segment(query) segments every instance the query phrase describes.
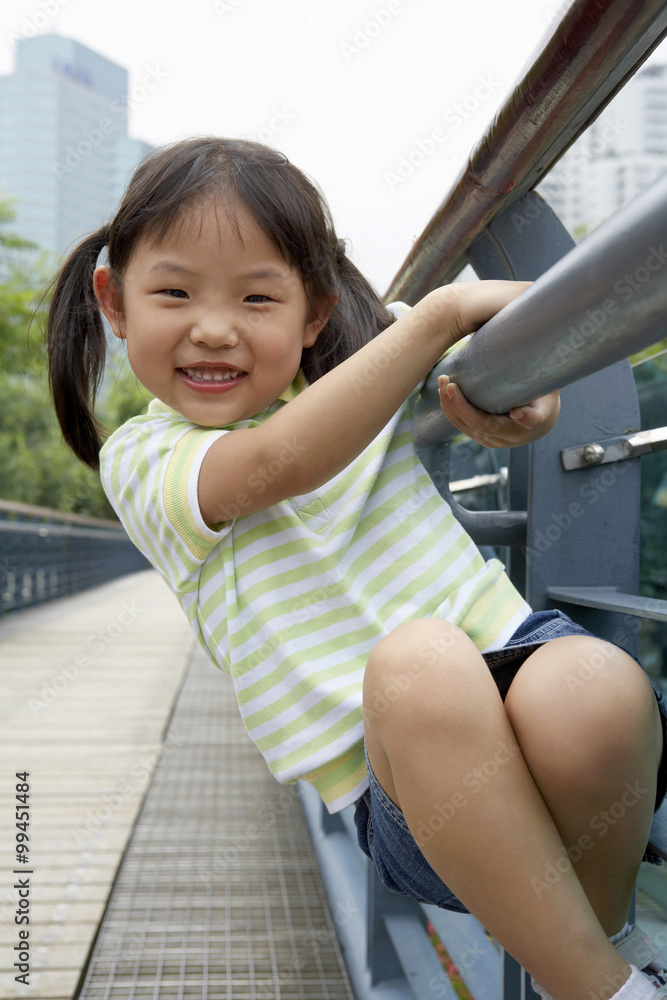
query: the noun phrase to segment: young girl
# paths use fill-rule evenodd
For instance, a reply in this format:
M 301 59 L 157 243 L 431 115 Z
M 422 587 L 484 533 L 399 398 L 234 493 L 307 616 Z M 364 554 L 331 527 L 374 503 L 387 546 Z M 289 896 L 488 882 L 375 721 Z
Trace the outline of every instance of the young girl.
M 662 701 L 638 664 L 620 649 L 598 640 L 557 612 L 532 613 L 495 559 L 485 563 L 433 486 L 415 454 L 411 409 L 419 384 L 445 351 L 524 290 L 525 284 L 492 281 L 454 284 L 434 291 L 395 321 L 347 257 L 316 188 L 279 153 L 248 141 L 193 139 L 156 152 L 138 168 L 115 219 L 76 247 L 57 279 L 49 320 L 51 386 L 64 436 L 81 460 L 100 469 L 105 489 L 128 532 L 178 596 L 199 640 L 215 663 L 231 674 L 245 726 L 279 781 L 312 781 L 332 813 L 355 801 L 359 841 L 388 887 L 440 906 L 473 913 L 555 1000 L 667 996 L 663 971 L 645 938 L 626 924 L 635 877 L 646 848 L 653 811 L 664 795 Z M 103 446 L 91 407 L 103 370 L 105 343 L 100 308 L 127 347 L 129 363 L 154 398 L 145 414 L 129 420 Z M 474 410 L 444 379 L 440 399 L 448 416 L 486 444 L 525 442 L 546 433 L 557 417 L 556 395 L 497 419 Z M 585 685 L 568 683 L 584 662 L 598 667 Z M 601 818 L 620 801 L 626 814 L 605 827 Z M 109 263 L 96 266 L 105 247 Z

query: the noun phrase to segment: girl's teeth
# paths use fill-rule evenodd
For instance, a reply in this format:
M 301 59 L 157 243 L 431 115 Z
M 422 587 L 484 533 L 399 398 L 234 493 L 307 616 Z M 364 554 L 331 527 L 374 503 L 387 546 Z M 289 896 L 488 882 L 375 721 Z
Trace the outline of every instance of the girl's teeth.
M 226 371 L 228 372 L 185 368 L 184 370 L 189 377 L 195 380 L 202 381 L 210 381 L 221 382 L 230 380 L 239 374 L 234 371 Z

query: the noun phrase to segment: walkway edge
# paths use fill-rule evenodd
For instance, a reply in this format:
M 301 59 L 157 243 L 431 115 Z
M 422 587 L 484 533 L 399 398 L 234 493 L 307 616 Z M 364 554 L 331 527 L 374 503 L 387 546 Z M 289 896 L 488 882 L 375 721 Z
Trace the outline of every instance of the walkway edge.
M 0 620 L 0 994 L 8 1000 L 19 996 L 31 1000 L 69 1000 L 73 997 L 126 846 L 157 764 L 171 749 L 165 731 L 196 642 L 179 605 L 157 573 L 146 570 L 79 594 Z M 16 785 L 24 786 L 14 775 L 29 772 L 28 865 L 17 862 L 16 806 Z M 28 941 L 28 979 L 20 980 L 24 967 L 13 965 Z M 16 909 L 23 905 L 31 923 L 16 924 Z M 28 882 L 27 907 L 20 902 L 18 882 Z M 19 938 L 20 930 L 28 931 L 28 938 Z

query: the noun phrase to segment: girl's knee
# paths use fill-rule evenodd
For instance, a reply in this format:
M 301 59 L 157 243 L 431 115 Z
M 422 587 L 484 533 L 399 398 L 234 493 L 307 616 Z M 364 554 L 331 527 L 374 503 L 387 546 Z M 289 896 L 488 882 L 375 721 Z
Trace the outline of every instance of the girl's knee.
M 557 755 L 562 766 L 570 757 L 574 767 L 581 768 L 582 754 L 589 753 L 591 760 L 597 756 L 605 767 L 635 749 L 638 740 L 654 727 L 657 708 L 652 688 L 642 668 L 623 650 L 607 642 L 589 637 L 570 636 L 553 640 L 541 647 L 527 659 L 510 686 L 505 703 L 507 712 L 519 736 L 542 744 L 547 751 Z
M 390 682 L 399 682 L 407 687 L 407 682 L 417 678 L 423 680 L 434 669 L 440 672 L 456 665 L 471 647 L 476 652 L 475 647 L 465 633 L 456 626 L 444 621 L 429 618 L 413 620 L 400 625 L 377 643 L 369 657 L 365 673 L 364 689 L 374 688 L 378 684 L 383 688 Z
M 602 640 L 585 636 L 569 636 L 553 640 L 540 647 L 527 659 L 510 686 L 507 698 L 510 707 L 522 704 L 534 710 L 548 712 L 552 717 L 557 707 L 576 717 L 581 709 L 588 719 L 597 709 L 603 719 L 615 711 L 626 713 L 645 710 L 651 701 L 652 688 L 642 668 L 626 653 L 617 646 Z
M 450 711 L 460 716 L 465 713 L 476 671 L 488 674 L 483 659 L 468 636 L 456 626 L 438 619 L 421 619 L 404 623 L 380 641 L 369 656 L 364 679 L 364 716 L 367 724 L 395 724 L 398 715 L 404 723 L 428 726 L 430 719 L 442 723 L 443 715 Z

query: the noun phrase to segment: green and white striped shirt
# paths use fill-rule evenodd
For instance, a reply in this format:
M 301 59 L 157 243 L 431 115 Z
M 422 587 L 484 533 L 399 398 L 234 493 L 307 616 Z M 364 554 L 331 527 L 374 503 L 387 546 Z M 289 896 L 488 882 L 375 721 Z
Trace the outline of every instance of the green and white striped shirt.
M 104 489 L 132 540 L 160 572 L 180 600 L 197 637 L 216 665 L 230 672 L 244 724 L 279 782 L 304 778 L 314 784 L 332 813 L 358 799 L 368 784 L 363 752 L 362 683 L 367 657 L 379 639 L 406 620 L 437 615 L 463 628 L 482 652 L 502 647 L 530 611 L 495 559 L 486 563 L 437 491 L 416 455 L 413 431 L 413 394 L 375 440 L 345 470 L 315 491 L 244 516 L 240 496 L 238 516 L 213 529 L 203 522 L 197 499 L 198 474 L 205 453 L 216 439 L 236 428 L 257 426 L 306 386 L 301 373 L 280 400 L 253 419 L 220 429 L 199 427 L 155 399 L 146 414 L 130 419 L 108 439 L 100 456 Z M 292 443 L 275 462 L 289 462 L 299 444 Z M 262 482 L 257 475 L 247 488 L 262 493 Z

